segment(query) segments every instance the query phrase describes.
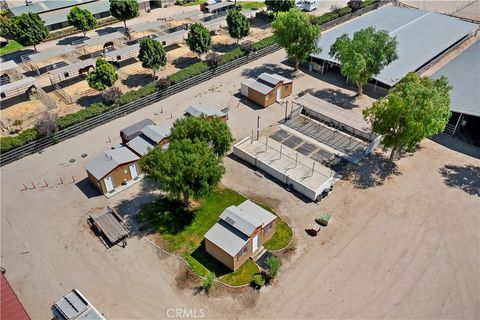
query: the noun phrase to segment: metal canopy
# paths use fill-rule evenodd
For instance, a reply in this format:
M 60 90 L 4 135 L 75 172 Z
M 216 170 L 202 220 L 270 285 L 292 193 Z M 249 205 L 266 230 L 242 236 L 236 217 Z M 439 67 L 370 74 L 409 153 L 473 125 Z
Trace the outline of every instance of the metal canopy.
M 63 67 L 51 70 L 49 73 L 53 76 L 63 75 L 64 73 L 73 71 L 77 71 L 82 68 L 87 67 L 85 66 L 95 65 L 96 59 L 92 58 L 88 59 L 79 61 L 73 64 L 67 65 Z
M 134 57 L 136 58 L 138 55 L 140 49 L 140 45 L 141 44 L 137 43 L 130 46 L 123 47 L 116 50 L 110 51 L 106 53 L 105 54 L 106 57 L 113 61 L 118 61 L 123 60 Z
M 5 99 L 6 98 L 24 93 L 29 88 L 36 82 L 36 79 L 32 77 L 28 77 L 17 81 L 8 83 L 0 86 L 0 94 L 5 95 Z
M 185 37 L 188 33 L 188 30 L 183 29 L 178 31 L 159 36 L 160 37 L 155 38 L 154 40 L 158 41 L 164 45 L 170 45 L 170 44 L 179 42 L 183 41 Z
M 339 63 L 329 55 L 330 46 L 343 34 L 348 34 L 351 38 L 356 31 L 372 26 L 379 30 L 385 30 L 392 36 L 396 37 L 398 41 L 398 59 L 383 69 L 381 73 L 373 78 L 386 85 L 392 86 L 402 79 L 406 74 L 417 70 L 441 53 L 478 28 L 478 25 L 445 15 L 414 9 L 389 6 L 385 6 L 370 13 L 362 16 L 329 31 L 323 33 L 319 41 L 319 46 L 323 51 L 311 56 L 335 63 Z
M 14 69 L 16 69 L 18 66 L 14 61 L 10 60 L 9 61 L 1 62 L 0 65 L 0 72 L 5 72 Z
M 206 12 L 211 12 L 215 10 L 225 10 L 228 8 L 234 7 L 235 5 L 234 3 L 228 2 L 219 2 L 217 3 L 211 4 L 206 6 L 205 8 Z
M 52 58 L 70 53 L 75 51 L 75 48 L 71 45 L 64 45 L 60 46 L 57 46 L 53 47 L 41 52 L 35 53 L 29 56 L 30 60 L 36 63 L 47 60 Z
M 41 13 L 40 16 L 45 22 L 45 26 L 49 26 L 60 23 L 68 22 L 67 17 L 72 7 L 68 7 L 62 9 L 46 12 Z M 86 9 L 90 11 L 94 15 L 95 15 L 109 11 L 110 7 L 109 1 L 92 1 L 94 2 L 83 4 L 79 4 L 81 5 L 75 4 L 75 5 L 82 9 Z
M 195 10 L 193 10 L 184 12 L 174 15 L 170 16 L 170 19 L 175 20 L 183 20 L 197 16 L 203 13 L 201 10 L 197 9 Z
M 446 76 L 450 85 L 454 88 L 450 91 L 451 106 L 450 104 L 451 111 L 464 114 L 480 117 L 480 40 L 477 41 L 452 60 L 430 77 L 435 80 L 442 76 Z
M 120 39 L 125 37 L 125 35 L 117 31 L 112 33 L 106 34 L 101 36 L 86 40 L 83 43 L 87 46 L 93 46 L 107 43 L 108 42 Z
M 158 29 L 168 24 L 168 22 L 164 20 L 158 20 L 156 21 L 148 22 L 131 26 L 129 29 L 134 32 L 143 32 Z

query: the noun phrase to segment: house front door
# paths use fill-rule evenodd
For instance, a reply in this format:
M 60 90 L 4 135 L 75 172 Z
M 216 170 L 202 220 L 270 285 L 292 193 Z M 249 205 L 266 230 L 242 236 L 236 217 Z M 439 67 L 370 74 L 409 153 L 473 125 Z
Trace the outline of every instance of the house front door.
M 280 85 L 277 89 L 277 95 L 276 100 L 279 101 L 281 100 L 281 87 Z
M 113 181 L 111 176 L 107 176 L 104 180 L 105 185 L 107 193 L 108 192 L 112 192 L 110 191 L 114 190 Z
M 258 247 L 258 242 L 259 234 L 258 234 L 253 238 L 252 245 L 252 252 L 255 253 L 257 251 Z
M 131 178 L 134 179 L 139 176 L 137 171 L 136 164 L 134 163 L 129 165 L 129 169 L 131 174 Z

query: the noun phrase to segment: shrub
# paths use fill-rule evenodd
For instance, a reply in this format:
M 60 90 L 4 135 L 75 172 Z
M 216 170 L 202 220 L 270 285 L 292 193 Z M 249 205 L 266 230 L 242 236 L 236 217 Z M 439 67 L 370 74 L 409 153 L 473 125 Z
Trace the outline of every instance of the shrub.
M 218 67 L 221 61 L 221 58 L 219 54 L 215 52 L 211 52 L 207 54 L 206 58 L 207 62 L 211 68 L 215 68 Z
M 164 90 L 171 86 L 171 80 L 168 78 L 162 78 L 158 80 L 156 84 L 157 90 Z
M 114 86 L 106 90 L 102 93 L 102 99 L 106 105 L 111 105 L 115 102 L 122 96 L 122 92 L 121 91 L 118 87 Z
M 275 39 L 274 36 L 270 36 L 270 37 L 265 38 L 253 44 L 253 47 L 254 51 L 257 51 L 264 48 L 274 44 L 275 43 Z
M 264 275 L 262 274 L 255 274 L 253 278 L 252 283 L 255 287 L 259 289 L 265 285 L 265 281 L 266 279 Z
M 151 82 L 137 90 L 133 90 L 128 92 L 124 94 L 120 97 L 117 100 L 114 104 L 114 106 L 119 106 L 127 104 L 137 100 L 140 98 L 144 97 L 157 91 L 156 84 L 156 82 Z
M 252 52 L 254 48 L 254 43 L 251 41 L 247 40 L 242 43 L 240 47 L 242 51 L 248 54 Z
M 58 130 L 58 114 L 55 113 L 51 114 L 47 112 L 46 112 L 39 118 L 35 126 L 37 132 L 40 136 L 44 137 L 48 137 L 50 136 Z
M 18 136 L 12 137 L 4 137 L 0 138 L 0 150 L 2 153 L 19 147 L 37 139 L 39 136 L 37 130 L 34 128 L 30 128 L 21 132 Z
M 362 2 L 361 7 L 362 8 L 366 7 L 374 3 L 378 2 L 378 0 L 366 0 Z
M 59 130 L 61 130 L 73 125 L 84 121 L 95 116 L 99 115 L 109 109 L 105 104 L 101 103 L 94 103 L 88 107 L 79 111 L 75 113 L 69 114 L 59 118 L 58 122 L 58 126 Z
M 245 55 L 243 51 L 239 48 L 235 48 L 235 49 L 228 52 L 222 55 L 220 59 L 221 59 L 221 63 L 219 64 L 224 64 L 239 58 Z
M 168 77 L 172 83 L 173 84 L 181 82 L 192 77 L 200 74 L 209 70 L 209 68 L 208 64 L 204 61 L 200 61 L 169 76 Z
M 211 272 L 203 279 L 202 286 L 203 290 L 208 294 L 213 287 L 214 282 L 216 281 L 216 277 L 214 273 L 212 272 Z
M 280 263 L 279 259 L 275 256 L 270 256 L 270 257 L 266 259 L 266 264 L 268 272 L 268 276 L 270 279 L 274 279 L 277 275 L 280 269 Z

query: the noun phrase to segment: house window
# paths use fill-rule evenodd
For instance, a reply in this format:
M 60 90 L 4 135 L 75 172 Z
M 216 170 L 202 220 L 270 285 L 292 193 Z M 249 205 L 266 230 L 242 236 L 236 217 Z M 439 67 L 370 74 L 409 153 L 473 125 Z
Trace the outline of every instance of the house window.
M 273 222 L 270 223 L 264 227 L 264 233 L 267 233 L 271 231 L 273 227 Z
M 247 246 L 244 246 L 240 251 L 238 254 L 238 258 L 240 258 L 246 254 L 247 252 Z

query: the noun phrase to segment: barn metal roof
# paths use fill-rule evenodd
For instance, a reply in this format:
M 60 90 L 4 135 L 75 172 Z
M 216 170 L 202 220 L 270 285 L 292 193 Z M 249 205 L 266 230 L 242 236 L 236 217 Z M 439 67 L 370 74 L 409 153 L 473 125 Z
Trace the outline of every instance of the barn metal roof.
M 164 123 L 160 125 L 149 125 L 145 127 L 141 130 L 141 133 L 156 143 L 160 142 L 171 135 L 171 131 L 173 127 L 173 124 L 169 122 L 170 123 Z
M 66 72 L 74 71 L 78 71 L 80 69 L 91 65 L 95 66 L 96 60 L 95 58 L 90 58 L 85 60 L 81 60 L 75 63 L 68 65 L 49 71 L 49 73 L 53 76 L 62 75 Z
M 231 256 L 234 256 L 247 244 L 249 237 L 244 234 L 224 221 L 220 220 L 205 234 L 205 238 L 213 243 L 226 252 Z
M 93 46 L 101 44 L 105 44 L 105 43 L 119 39 L 123 38 L 126 36 L 124 34 L 117 31 L 115 32 L 106 34 L 101 36 L 86 40 L 83 43 L 88 46 Z
M 141 32 L 158 29 L 159 28 L 168 24 L 168 22 L 164 20 L 159 20 L 155 21 L 150 21 L 145 23 L 139 24 L 134 25 L 128 28 L 135 32 Z
M 10 61 L 0 62 L 0 70 L 1 72 L 5 72 L 14 69 L 15 69 L 19 66 L 12 60 L 8 60 Z
M 19 300 L 3 273 L 0 273 L 0 318 L 3 319 L 28 320 L 31 320 L 25 309 Z
M 230 206 L 224 210 L 220 216 L 220 218 L 246 235 L 249 236 L 260 226 L 262 225 L 262 222 L 258 220 L 252 215 L 246 212 L 244 212 L 236 206 Z
M 145 155 L 155 148 L 155 142 L 150 140 L 149 138 L 144 136 L 145 135 L 139 135 L 127 143 L 127 147 L 129 148 L 137 154 L 141 156 Z
M 256 220 L 261 222 L 263 226 L 267 225 L 273 221 L 277 218 L 276 216 L 260 206 L 251 201 L 247 199 L 246 201 L 245 201 L 236 207 L 248 215 L 253 217 Z
M 71 45 L 62 45 L 46 49 L 45 51 L 38 52 L 28 56 L 33 62 L 38 62 L 36 63 L 43 61 L 59 56 L 73 52 L 76 49 Z
M 392 36 L 396 37 L 398 41 L 398 59 L 383 69 L 380 74 L 374 77 L 378 81 L 389 86 L 393 86 L 409 72 L 416 71 L 438 55 L 475 30 L 478 25 L 455 18 L 437 13 L 413 9 L 390 6 L 386 6 L 323 33 L 319 40 L 319 45 L 322 51 L 311 56 L 337 63 L 329 54 L 330 47 L 338 37 L 345 33 L 352 37 L 355 32 L 370 26 L 374 27 L 378 30 L 385 30 Z
M 265 95 L 271 92 L 274 88 L 259 81 L 254 79 L 248 79 L 244 81 L 243 80 L 242 84 L 252 89 Z
M 68 21 L 67 16 L 72 8 L 71 6 L 65 8 L 48 12 L 44 12 L 40 14 L 41 18 L 45 21 L 45 25 L 48 26 L 53 25 L 59 23 L 63 23 Z M 107 12 L 110 10 L 110 6 L 109 1 L 99 0 L 101 1 L 94 1 L 89 3 L 78 5 L 79 8 L 86 9 L 90 11 L 94 15 L 105 12 Z
M 108 174 L 113 170 L 119 166 L 127 163 L 139 160 L 138 156 L 127 148 L 125 147 L 121 147 L 119 148 L 105 151 L 90 161 L 84 168 L 97 179 L 100 180 Z
M 450 93 L 451 105 L 451 111 L 474 116 L 480 116 L 480 40 L 478 40 L 430 77 L 435 80 L 442 76 L 446 76 L 452 88 Z
M 16 17 L 24 13 L 30 12 L 37 13 L 41 13 L 49 11 L 61 9 L 62 8 L 71 7 L 75 5 L 94 1 L 96 0 L 48 0 L 26 5 L 17 6 L 9 9 Z M 98 1 L 101 2 L 103 1 Z
M 290 83 L 293 81 L 277 74 L 275 74 L 263 73 L 258 76 L 258 79 L 268 83 L 274 86 L 276 86 L 279 82 Z

